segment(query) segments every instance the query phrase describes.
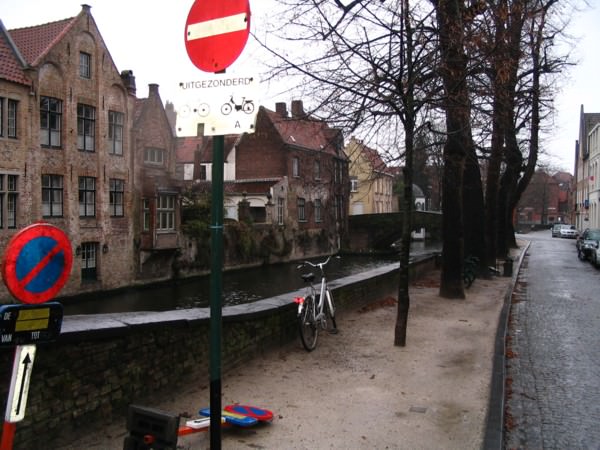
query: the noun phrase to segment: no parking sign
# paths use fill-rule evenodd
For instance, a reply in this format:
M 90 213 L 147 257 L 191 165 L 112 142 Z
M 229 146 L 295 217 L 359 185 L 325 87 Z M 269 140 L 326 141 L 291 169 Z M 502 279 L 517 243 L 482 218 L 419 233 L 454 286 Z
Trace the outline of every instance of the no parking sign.
M 73 259 L 70 241 L 64 232 L 58 228 L 48 223 L 36 223 L 25 228 L 16 234 L 9 242 L 2 264 L 2 273 L 3 279 L 9 291 L 18 299 L 25 303 L 36 304 L 43 303 L 54 297 L 66 283 L 72 267 Z
M 70 241 L 63 231 L 49 223 L 36 223 L 21 230 L 9 241 L 2 262 L 1 272 L 3 280 L 11 294 L 19 300 L 30 305 L 0 305 L 0 346 L 16 345 L 10 388 L 6 403 L 6 412 L 0 440 L 0 450 L 12 450 L 16 428 L 15 423 L 24 419 L 31 375 L 36 349 L 35 343 L 53 340 L 59 335 L 62 322 L 62 305 L 56 302 L 39 305 L 53 298 L 65 284 L 72 268 L 73 258 Z

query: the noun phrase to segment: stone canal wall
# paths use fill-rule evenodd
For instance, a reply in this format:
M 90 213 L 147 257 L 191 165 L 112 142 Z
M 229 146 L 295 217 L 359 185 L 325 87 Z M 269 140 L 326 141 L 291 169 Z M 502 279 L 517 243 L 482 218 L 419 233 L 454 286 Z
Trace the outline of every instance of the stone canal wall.
M 135 403 L 152 407 L 156 398 L 166 395 L 183 383 L 195 383 L 205 386 L 209 384 L 209 312 L 207 307 L 174 311 L 126 313 L 88 316 L 68 316 L 64 318 L 61 334 L 57 342 L 38 345 L 31 380 L 25 419 L 18 423 L 14 449 L 52 448 L 52 444 L 64 432 L 71 434 L 92 424 L 123 420 L 123 431 L 128 404 Z M 259 354 L 298 339 L 294 297 L 304 295 L 302 290 L 248 304 L 223 308 L 222 353 L 222 372 L 226 372 Z M 394 264 L 331 282 L 339 314 L 389 296 L 397 298 L 398 270 Z M 12 370 L 13 347 L 0 350 L 1 397 L 6 399 Z M 436 258 L 428 257 L 410 266 L 414 277 L 434 267 Z

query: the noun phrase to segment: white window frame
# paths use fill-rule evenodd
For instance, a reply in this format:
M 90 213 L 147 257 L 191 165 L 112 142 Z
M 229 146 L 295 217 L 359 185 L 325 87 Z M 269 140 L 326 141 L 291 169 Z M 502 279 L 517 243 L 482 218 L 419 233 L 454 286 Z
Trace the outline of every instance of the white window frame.
M 91 72 L 92 74 L 91 65 L 92 61 L 91 54 L 84 52 L 80 52 L 79 65 L 79 74 L 81 78 L 87 79 L 91 79 Z
M 79 192 L 79 217 L 95 217 L 96 213 L 96 177 L 80 176 L 78 180 Z
M 175 231 L 175 202 L 176 196 L 173 194 L 159 194 L 157 201 L 157 215 L 156 228 L 157 232 L 171 232 Z
M 110 217 L 124 217 L 124 189 L 125 181 L 121 179 L 109 178 L 109 201 Z
M 57 148 L 61 148 L 62 118 L 62 100 L 56 98 L 45 96 L 40 96 L 40 145 L 44 147 Z
M 79 103 L 77 105 L 77 147 L 79 151 L 95 152 L 95 137 L 96 115 L 96 108 L 90 105 Z
M 121 112 L 109 110 L 108 114 L 109 124 L 108 136 L 109 142 L 109 154 L 123 156 L 123 140 L 124 118 L 124 114 Z
M 52 174 L 42 174 L 42 217 L 63 217 L 63 197 L 64 181 L 62 175 Z

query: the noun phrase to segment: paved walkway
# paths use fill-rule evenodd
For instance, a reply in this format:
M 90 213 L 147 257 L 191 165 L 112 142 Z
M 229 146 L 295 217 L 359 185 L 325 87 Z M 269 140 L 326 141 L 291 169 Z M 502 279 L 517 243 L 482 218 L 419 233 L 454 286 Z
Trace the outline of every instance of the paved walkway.
M 365 309 L 345 312 L 338 319 L 339 335 L 321 334 L 317 349 L 310 353 L 305 352 L 298 341 L 256 359 L 243 367 L 223 375 L 223 404 L 240 402 L 270 409 L 276 414 L 273 423 L 246 429 L 225 429 L 222 433 L 222 448 L 227 449 L 461 449 L 479 449 L 484 446 L 491 389 L 496 335 L 507 292 L 512 289 L 512 277 L 497 277 L 487 280 L 477 279 L 463 301 L 439 298 L 439 272 L 433 272 L 412 287 L 406 347 L 394 347 L 393 340 L 397 308 L 394 299 L 383 299 Z M 146 405 L 187 416 L 196 416 L 199 408 L 209 406 L 208 376 L 196 385 L 179 387 L 173 390 L 172 396 Z M 101 430 L 96 430 L 85 439 L 73 442 L 57 450 L 122 450 L 125 433 L 125 423 Z M 209 448 L 208 432 L 179 438 L 180 449 L 196 450 Z M 492 429 L 501 427 L 500 414 L 493 415 Z

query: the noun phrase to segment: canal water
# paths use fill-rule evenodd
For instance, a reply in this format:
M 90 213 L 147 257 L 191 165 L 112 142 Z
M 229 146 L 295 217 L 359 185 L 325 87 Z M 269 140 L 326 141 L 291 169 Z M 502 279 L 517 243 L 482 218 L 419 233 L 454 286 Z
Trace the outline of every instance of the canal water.
M 147 287 L 138 287 L 89 295 L 82 298 L 72 298 L 56 299 L 64 305 L 64 315 L 89 314 L 100 314 L 139 311 L 163 311 L 195 307 L 209 307 L 210 285 L 210 276 L 206 275 Z M 317 270 L 308 268 L 298 269 L 298 261 L 292 263 L 278 264 L 228 271 L 223 273 L 223 305 L 227 306 L 252 302 L 262 299 L 301 289 L 304 284 L 299 275 L 311 271 L 318 275 Z M 367 270 L 398 262 L 398 256 L 392 254 L 384 256 L 343 256 L 339 259 L 332 258 L 326 269 L 327 276 L 330 281 Z M 435 251 L 437 247 L 415 242 L 413 255 Z M 325 258 L 310 261 L 319 262 Z

